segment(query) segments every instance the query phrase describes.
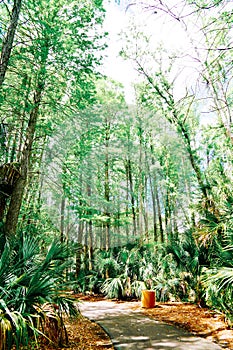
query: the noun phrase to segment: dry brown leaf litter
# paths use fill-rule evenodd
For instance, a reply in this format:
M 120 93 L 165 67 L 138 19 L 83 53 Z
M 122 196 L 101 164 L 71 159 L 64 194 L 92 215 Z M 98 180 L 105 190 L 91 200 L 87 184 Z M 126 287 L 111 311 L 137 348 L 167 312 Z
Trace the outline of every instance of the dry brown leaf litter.
M 151 309 L 141 309 L 143 313 L 151 317 L 164 322 L 180 327 L 189 331 L 197 335 L 205 338 L 217 343 L 221 346 L 226 349 L 233 349 L 233 330 L 229 328 L 228 324 L 225 320 L 223 315 L 214 312 L 206 308 L 202 308 L 196 305 L 187 303 L 175 303 L 156 303 L 155 307 Z

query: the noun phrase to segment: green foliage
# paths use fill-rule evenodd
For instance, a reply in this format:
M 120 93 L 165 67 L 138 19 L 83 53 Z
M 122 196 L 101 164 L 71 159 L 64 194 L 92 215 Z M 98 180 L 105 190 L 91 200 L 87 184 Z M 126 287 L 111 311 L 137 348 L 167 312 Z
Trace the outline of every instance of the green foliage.
M 40 249 L 41 242 L 37 239 L 26 237 L 22 237 L 15 243 L 11 241 L 11 245 L 6 243 L 0 259 L 0 317 L 1 349 L 10 349 L 14 344 L 18 350 L 22 345 L 26 345 L 30 342 L 37 341 L 41 335 L 51 341 L 61 342 L 65 341 L 66 335 L 63 323 L 63 312 L 73 316 L 77 315 L 77 310 L 72 299 L 65 294 L 64 272 L 69 264 L 68 253 L 67 248 L 57 241 L 53 241 L 49 248 L 45 247 L 42 253 Z M 59 336 L 55 339 L 52 328 L 52 319 L 56 319 L 57 325 L 55 330 Z
M 159 245 L 144 245 L 140 246 L 136 245 L 111 250 L 108 252 L 96 251 L 94 259 L 94 271 L 86 272 L 86 277 L 90 281 L 92 275 L 96 283 L 96 290 L 99 290 L 110 298 L 126 299 L 131 298 L 141 298 L 141 289 L 151 289 L 156 290 L 157 300 L 165 301 L 170 300 L 195 300 L 199 302 L 202 296 L 202 286 L 200 282 L 200 278 L 202 269 L 201 263 L 203 259 L 202 254 L 202 250 L 198 248 L 190 232 L 187 232 L 183 241 L 175 241 L 167 246 Z
M 88 105 L 93 103 L 95 92 L 95 81 L 98 74 L 98 66 L 101 60 L 101 52 L 105 47 L 105 34 L 102 29 L 104 10 L 101 1 L 81 1 L 75 2 L 63 0 L 47 2 L 43 0 L 26 0 L 22 5 L 19 22 L 7 73 L 2 92 L 0 127 L 1 131 L 1 144 L 5 146 L 0 155 L 0 165 L 17 161 L 19 165 L 19 172 L 28 183 L 17 190 L 17 199 L 5 203 L 6 195 L 1 189 L 5 210 L 2 214 L 7 227 L 6 235 L 15 234 L 22 200 L 24 194 L 31 209 L 41 198 L 40 187 L 42 175 L 42 160 L 49 137 L 53 136 L 56 128 L 63 123 L 65 117 L 76 117 L 78 112 Z M 1 27 L 7 27 L 7 19 L 4 15 L 1 20 Z M 14 190 L 17 183 L 12 183 L 10 196 L 15 196 Z M 8 219 L 7 213 L 12 212 L 13 220 Z M 11 210 L 11 202 L 15 202 L 15 210 Z M 0 182 L 6 184 L 8 180 L 1 178 Z M 7 130 L 3 133 L 5 126 Z
M 232 299 L 233 291 L 232 287 L 233 275 L 233 247 L 231 242 L 231 244 L 215 252 L 215 259 L 218 263 L 218 267 L 214 261 L 212 263 L 213 267 L 205 270 L 205 271 L 202 277 L 202 283 L 205 289 L 205 297 L 207 305 L 212 308 L 224 313 L 228 320 L 231 327 L 233 323 L 233 316 Z
M 103 284 L 101 290 L 108 298 L 112 298 L 123 299 L 127 294 L 127 279 L 125 275 L 120 275 L 120 276 L 113 278 L 106 279 Z
M 110 277 L 116 277 L 120 270 L 120 267 L 117 261 L 111 256 L 107 257 L 99 256 L 97 260 L 98 270 L 102 276 L 106 276 L 107 275 Z

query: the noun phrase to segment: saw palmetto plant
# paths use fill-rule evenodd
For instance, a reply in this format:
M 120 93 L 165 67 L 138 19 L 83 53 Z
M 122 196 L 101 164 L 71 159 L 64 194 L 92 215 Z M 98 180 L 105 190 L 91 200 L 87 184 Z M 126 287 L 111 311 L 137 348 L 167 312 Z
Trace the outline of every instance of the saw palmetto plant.
M 38 339 L 43 338 L 49 341 L 59 343 L 67 341 L 67 337 L 63 321 L 64 313 L 71 315 L 77 315 L 77 310 L 72 300 L 65 294 L 64 272 L 69 262 L 67 249 L 57 241 L 54 241 L 42 254 L 39 247 L 40 245 L 36 239 L 25 237 L 18 240 L 17 244 L 11 244 L 6 243 L 0 259 L 0 350 L 11 349 L 13 345 L 18 349 L 22 346 L 32 342 L 38 343 Z

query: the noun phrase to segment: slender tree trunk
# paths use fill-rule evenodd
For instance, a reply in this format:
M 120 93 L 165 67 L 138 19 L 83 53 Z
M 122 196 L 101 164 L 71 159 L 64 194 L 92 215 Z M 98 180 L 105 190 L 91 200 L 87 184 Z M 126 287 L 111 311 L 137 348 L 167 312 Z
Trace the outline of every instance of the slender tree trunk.
M 88 268 L 90 272 L 93 268 L 93 226 L 92 221 L 90 218 L 89 221 L 87 223 L 87 230 L 88 238 L 87 242 L 88 250 Z M 87 195 L 89 199 L 89 208 L 91 205 L 91 197 L 92 193 L 91 184 L 91 171 L 89 171 L 89 173 L 87 185 Z M 92 210 L 90 208 L 88 211 L 88 215 L 91 219 L 92 214 Z
M 129 176 L 127 169 L 126 171 L 126 210 L 125 208 L 126 212 L 126 220 L 127 220 L 125 232 L 126 232 L 127 241 L 128 241 L 129 233 L 128 216 L 129 218 L 129 203 L 128 205 L 129 201 L 129 181 L 128 174 Z
M 19 214 L 22 202 L 24 192 L 27 182 L 27 178 L 28 172 L 30 165 L 30 160 L 36 127 L 39 112 L 39 108 L 42 97 L 42 93 L 44 89 L 44 83 L 45 85 L 44 76 L 44 68 L 42 66 L 39 78 L 37 88 L 34 94 L 34 107 L 31 111 L 27 128 L 24 147 L 21 158 L 20 163 L 20 171 L 21 175 L 16 182 L 15 186 L 14 186 L 6 218 L 5 228 L 6 236 L 10 237 L 15 235 L 18 221 Z
M 81 262 L 82 250 L 82 245 L 78 244 L 78 246 L 76 250 L 75 257 L 75 275 L 76 279 L 78 279 L 81 266 Z
M 151 175 L 149 173 L 149 178 L 151 193 L 152 202 L 153 218 L 153 238 L 154 242 L 157 242 L 158 240 L 158 234 L 157 221 L 156 204 L 156 199 L 155 195 L 154 186 Z
M 110 225 L 108 221 L 105 226 L 105 249 L 107 252 L 110 248 Z M 108 214 L 108 216 L 110 220 L 110 216 Z
M 32 78 L 26 75 L 27 76 L 23 78 L 22 84 L 23 90 L 25 90 L 24 104 L 24 108 L 22 117 L 18 119 L 20 119 L 20 125 L 19 138 L 17 146 L 16 162 L 20 162 L 21 155 L 23 151 L 23 147 L 24 133 L 25 122 L 27 119 L 27 111 L 29 108 L 29 103 L 31 88 L 31 84 Z
M 165 213 L 164 218 L 165 226 L 165 230 L 168 237 L 169 230 L 168 227 L 169 221 L 168 206 L 167 193 L 166 191 L 165 200 L 165 205 L 164 211 Z
M 84 222 L 80 220 L 79 220 L 78 227 L 78 246 L 76 252 L 76 259 L 75 272 L 76 278 L 78 278 L 80 270 L 81 264 L 81 258 L 83 251 L 84 253 L 83 246 L 83 240 L 84 226 Z M 80 217 L 78 218 L 80 219 Z
M 89 265 L 89 271 L 93 270 L 93 265 L 94 255 L 93 251 L 94 253 L 93 246 L 93 227 L 91 219 L 88 224 L 89 228 L 89 240 L 88 249 Z
M 147 177 L 145 176 L 144 193 L 143 200 L 142 205 L 143 203 L 142 211 L 143 209 L 144 225 L 144 229 L 146 242 L 149 243 L 149 234 L 148 217 L 148 213 L 147 202 L 148 204 L 146 192 L 147 186 Z
M 106 249 L 106 241 L 105 228 L 105 224 L 102 224 L 101 231 L 100 239 L 101 241 L 101 249 L 104 250 Z
M 167 236 L 168 239 L 171 239 L 172 237 L 172 230 L 171 213 L 170 196 L 169 190 L 167 187 L 166 191 L 165 200 L 165 224 Z
M 105 247 L 106 251 L 108 251 L 110 247 L 110 214 L 108 205 L 110 201 L 110 192 L 109 173 L 109 150 L 110 130 L 110 124 L 108 120 L 106 120 L 105 125 L 105 165 L 104 163 L 105 171 L 105 185 L 104 187 L 105 193 L 104 195 L 106 203 L 106 210 L 105 214 L 107 218 L 106 224 L 105 227 L 105 235 L 106 239 L 105 241 L 106 245 Z
M 140 235 L 140 221 L 141 223 L 140 218 L 140 197 L 138 192 L 137 195 L 137 196 L 135 200 L 136 200 L 136 225 L 137 229 L 136 233 L 139 233 Z
M 83 239 L 84 227 L 84 223 L 81 219 L 82 217 L 82 210 L 81 213 L 79 213 L 78 230 L 78 243 L 82 245 L 83 245 Z M 82 172 L 80 172 L 79 177 L 80 191 L 82 195 L 83 189 L 83 176 Z M 81 211 L 82 209 L 83 203 L 82 199 L 79 199 L 79 206 L 81 207 Z
M 117 219 L 117 245 L 118 247 L 121 246 L 121 243 L 120 232 L 121 234 L 120 229 L 120 219 L 121 221 L 120 214 L 120 199 L 118 204 Z
M 60 240 L 62 244 L 64 241 L 65 224 L 65 208 L 66 204 L 65 203 L 65 199 L 64 195 L 62 195 L 61 204 L 60 215 L 61 213 L 60 220 Z
M 143 221 L 143 206 L 142 189 L 142 184 L 140 184 L 139 189 L 139 207 L 138 205 L 139 211 L 139 216 L 138 214 L 139 224 L 138 226 L 139 228 L 140 242 L 143 243 L 144 238 Z
M 155 191 L 156 183 L 156 177 L 152 175 L 154 171 L 153 170 L 151 175 L 151 173 L 148 158 L 147 153 L 145 153 L 146 157 L 146 162 L 147 170 L 149 178 L 149 182 L 151 191 L 152 204 L 153 214 L 153 236 L 154 242 L 157 242 L 158 240 L 158 231 L 157 222 L 156 203 L 156 194 L 155 196 L 156 189 Z M 152 166 L 154 166 L 155 165 L 154 150 L 152 143 L 150 143 L 150 147 L 151 161 Z
M 79 220 L 78 229 L 78 243 L 82 245 L 83 245 L 84 242 L 83 241 L 84 225 L 84 222 L 80 220 Z M 81 214 L 79 218 L 79 219 L 81 218 Z
M 178 122 L 177 121 L 178 128 L 181 133 L 186 144 L 186 148 L 188 152 L 189 157 L 191 164 L 192 167 L 196 175 L 196 176 L 199 186 L 207 205 L 207 207 L 209 203 L 207 190 L 203 179 L 202 173 L 200 169 L 199 165 L 196 160 L 196 156 L 194 151 L 192 150 L 190 137 L 186 127 L 185 127 L 184 123 Z
M 64 229 L 63 229 L 65 233 L 65 241 L 67 249 L 68 249 L 69 245 L 69 236 L 71 228 L 70 225 L 70 215 L 69 208 L 67 208 L 67 209 L 64 213 L 64 219 L 67 219 L 65 220 L 64 221 Z M 66 271 L 66 281 L 70 280 L 69 279 L 69 277 L 71 270 L 71 266 L 67 266 Z M 65 204 L 65 208 L 63 209 L 66 209 L 66 201 Z M 66 213 L 66 218 L 65 216 Z
M 158 214 L 159 223 L 160 233 L 160 238 L 162 243 L 164 243 L 164 236 L 163 223 L 161 211 L 160 199 L 159 198 L 158 188 L 156 182 L 156 177 L 155 180 L 155 194 L 157 206 Z
M 153 230 L 154 242 L 158 242 L 158 232 L 157 221 L 156 204 L 156 190 L 154 188 L 156 185 L 152 179 L 151 175 L 149 173 L 149 177 L 151 192 L 152 203 L 153 215 Z
M 6 36 L 3 41 L 0 60 L 0 88 L 2 87 L 7 69 L 13 45 L 13 43 L 17 26 L 20 12 L 21 8 L 21 0 L 14 0 L 13 8 L 11 14 L 11 18 L 9 26 L 7 30 L 7 32 Z
M 176 205 L 173 211 L 173 219 L 172 217 L 173 225 L 173 235 L 175 239 L 178 239 L 178 230 L 177 215 L 177 210 L 176 210 L 178 202 L 177 204 L 176 202 Z
M 126 172 L 128 175 L 127 177 L 129 181 L 130 194 L 131 200 L 132 219 L 133 225 L 133 235 L 135 236 L 137 232 L 136 218 L 135 205 L 135 200 L 133 186 L 132 170 L 131 165 L 131 161 L 132 160 L 128 159 L 126 161 Z
M 85 224 L 84 230 L 85 232 L 84 237 L 84 241 L 85 253 L 87 251 L 88 241 L 88 236 L 89 234 L 88 225 L 86 221 Z
M 139 231 L 141 244 L 143 243 L 144 239 L 143 221 L 144 201 L 144 173 L 142 163 L 142 156 L 143 150 L 142 152 L 143 140 L 143 134 L 142 125 L 141 127 L 142 122 L 140 117 L 138 117 L 138 121 L 139 125 L 138 125 L 139 145 L 139 161 L 138 166 L 139 164 L 139 190 L 138 194 L 139 198 Z
M 186 220 L 188 223 L 193 225 L 193 227 L 196 227 L 195 216 L 195 215 L 194 211 L 190 212 L 189 210 L 187 215 L 187 208 L 190 207 L 191 202 L 192 204 L 191 193 L 192 192 L 191 189 L 190 180 L 184 173 L 184 186 L 185 196 L 187 200 L 187 201 L 185 204 L 185 206 L 183 206 L 183 203 L 180 205 L 186 218 Z M 183 156 L 182 158 L 182 168 L 185 168 L 185 164 L 186 160 Z M 189 217 L 190 213 L 192 215 Z
M 6 156 L 6 124 L 3 123 L 3 121 L 0 125 L 0 158 L 3 158 L 3 156 Z
M 42 191 L 43 185 L 43 172 L 39 172 L 39 181 L 38 179 L 39 185 L 39 190 L 37 196 L 37 203 L 40 204 L 41 202 Z M 42 151 L 40 155 L 38 170 L 42 168 L 42 164 L 43 158 L 45 151 L 47 143 L 47 135 L 44 135 L 42 147 Z
M 29 226 L 32 219 L 35 225 L 35 218 L 31 218 L 31 213 L 40 213 L 41 203 L 41 197 L 42 193 L 41 193 L 43 186 L 43 175 L 41 175 L 39 169 L 41 169 L 43 156 L 44 154 L 46 143 L 46 135 L 40 139 L 42 145 L 37 145 L 33 153 L 32 158 L 33 162 L 30 163 L 30 168 L 28 171 L 27 185 L 24 195 L 24 214 L 22 218 L 21 222 L 18 226 L 20 229 L 26 222 Z
M 88 270 L 89 267 L 88 262 L 88 234 L 89 236 L 88 224 L 89 223 L 85 222 L 85 226 L 84 243 L 83 251 L 84 257 L 83 261 L 84 265 L 84 269 L 87 270 Z

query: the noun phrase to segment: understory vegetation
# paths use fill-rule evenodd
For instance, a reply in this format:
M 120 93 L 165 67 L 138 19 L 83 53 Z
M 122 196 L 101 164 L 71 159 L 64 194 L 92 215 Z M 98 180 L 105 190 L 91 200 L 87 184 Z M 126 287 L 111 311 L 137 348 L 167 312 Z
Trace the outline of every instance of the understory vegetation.
M 43 242 L 38 239 L 21 235 L 18 239 L 5 244 L 1 251 L 0 268 L 0 349 L 11 349 L 14 345 L 18 350 L 24 344 L 28 350 L 28 346 L 34 346 L 39 347 L 40 341 L 51 342 L 58 346 L 67 344 L 68 340 L 66 331 L 63 320 L 65 316 L 72 317 L 77 317 L 78 310 L 73 299 L 67 293 L 67 286 L 64 280 L 64 274 L 67 268 L 70 264 L 69 254 L 66 246 L 55 240 L 47 247 L 42 248 Z
M 230 305 L 232 296 L 232 288 L 233 268 L 232 264 L 233 252 L 232 236 L 228 237 L 225 242 L 224 246 L 220 246 L 218 241 L 212 242 L 211 249 L 198 245 L 197 241 L 193 238 L 193 233 L 190 231 L 184 233 L 182 238 L 170 242 L 166 245 L 158 244 L 154 243 L 141 245 L 137 243 L 133 244 L 129 244 L 123 247 L 111 249 L 107 252 L 106 251 L 96 250 L 93 256 L 92 266 L 92 270 L 87 269 L 88 259 L 85 255 L 81 254 L 78 276 L 76 283 L 75 292 L 102 294 L 110 298 L 115 298 L 123 300 L 140 299 L 142 290 L 147 289 L 156 291 L 156 300 L 165 302 L 168 301 L 181 301 L 197 303 L 201 307 L 207 306 L 217 311 L 224 313 L 228 319 L 230 325 L 233 320 L 233 311 Z

